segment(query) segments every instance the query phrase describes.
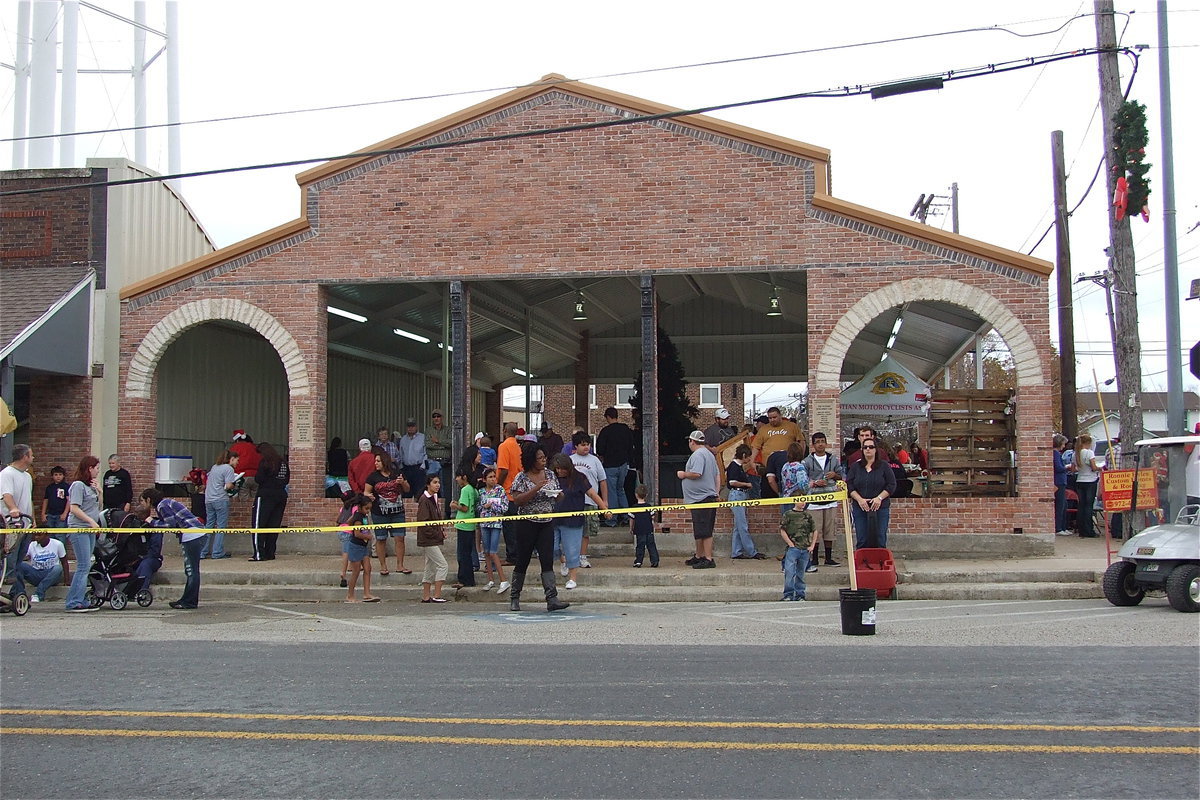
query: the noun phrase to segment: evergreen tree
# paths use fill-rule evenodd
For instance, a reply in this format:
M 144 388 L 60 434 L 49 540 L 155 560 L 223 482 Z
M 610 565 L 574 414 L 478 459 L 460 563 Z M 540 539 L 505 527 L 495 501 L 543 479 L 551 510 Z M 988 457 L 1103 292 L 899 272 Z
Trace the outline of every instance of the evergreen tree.
M 660 445 L 659 455 L 687 455 L 690 451 L 687 444 L 687 436 L 695 427 L 693 420 L 699 413 L 699 408 L 690 403 L 686 394 L 687 382 L 677 349 L 665 331 L 661 327 L 657 329 L 658 369 L 658 420 Z M 640 431 L 642 415 L 642 386 L 643 374 L 639 371 L 636 383 L 636 392 L 630 399 L 635 426 Z

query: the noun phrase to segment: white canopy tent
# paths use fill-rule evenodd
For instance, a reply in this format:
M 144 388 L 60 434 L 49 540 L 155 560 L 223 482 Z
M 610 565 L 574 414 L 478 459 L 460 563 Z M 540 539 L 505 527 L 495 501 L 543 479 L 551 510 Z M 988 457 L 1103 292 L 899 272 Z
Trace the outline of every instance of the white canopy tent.
M 899 362 L 889 356 L 884 357 L 878 364 L 866 372 L 862 379 L 842 391 L 840 398 L 841 418 L 873 421 L 894 420 L 926 416 L 929 408 L 930 387 Z

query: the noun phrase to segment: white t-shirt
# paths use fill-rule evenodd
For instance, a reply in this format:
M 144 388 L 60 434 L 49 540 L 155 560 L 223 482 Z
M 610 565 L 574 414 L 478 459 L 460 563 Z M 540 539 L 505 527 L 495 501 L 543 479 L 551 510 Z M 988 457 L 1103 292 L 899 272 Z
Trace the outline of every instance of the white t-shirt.
M 1099 474 L 1091 468 L 1091 463 L 1095 456 L 1094 451 L 1084 448 L 1079 453 L 1078 465 L 1076 463 L 1077 473 L 1076 471 L 1077 482 L 1097 482 Z
M 7 494 L 11 495 L 21 513 L 33 517 L 32 492 L 32 478 L 28 473 L 9 465 L 0 470 L 0 495 Z M 0 502 L 0 513 L 8 513 L 8 505 Z
M 36 540 L 30 542 L 27 553 L 32 566 L 36 569 L 42 571 L 49 570 L 60 564 L 66 555 L 65 548 L 61 541 L 51 538 L 43 548 Z
M 813 480 L 824 479 L 824 475 L 828 470 L 828 465 L 830 462 L 830 454 L 826 453 L 820 457 L 813 452 L 810 456 L 820 469 L 819 473 L 809 476 Z M 835 501 L 827 503 L 811 504 L 808 507 L 809 510 L 820 510 L 837 507 L 838 503 Z M 830 491 L 830 487 L 813 487 L 808 491 L 815 492 Z
M 578 471 L 586 475 L 593 490 L 599 495 L 601 483 L 606 482 L 607 476 L 603 464 L 600 458 L 591 453 L 585 456 L 574 452 L 570 457 Z M 597 504 L 589 496 L 585 496 L 585 505 L 596 508 Z

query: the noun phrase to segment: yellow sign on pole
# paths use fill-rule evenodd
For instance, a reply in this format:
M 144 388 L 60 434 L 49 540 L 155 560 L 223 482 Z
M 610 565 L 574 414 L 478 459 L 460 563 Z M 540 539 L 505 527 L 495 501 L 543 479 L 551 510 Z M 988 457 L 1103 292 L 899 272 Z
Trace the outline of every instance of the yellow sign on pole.
M 1151 510 L 1159 507 L 1155 470 L 1151 468 L 1103 471 L 1100 477 L 1103 498 L 1103 507 L 1106 512 L 1125 512 L 1131 510 L 1131 501 L 1133 494 L 1134 476 L 1137 472 L 1138 493 L 1136 510 Z

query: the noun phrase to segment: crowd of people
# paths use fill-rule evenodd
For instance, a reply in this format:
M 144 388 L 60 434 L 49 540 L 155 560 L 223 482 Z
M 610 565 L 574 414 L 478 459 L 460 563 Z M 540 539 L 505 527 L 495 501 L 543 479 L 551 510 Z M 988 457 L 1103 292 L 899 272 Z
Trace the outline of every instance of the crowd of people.
M 497 442 L 481 431 L 465 449 L 458 464 L 451 464 L 452 440 L 441 410 L 435 409 L 424 431 L 410 418 L 402 435 L 380 426 L 374 438 L 362 437 L 352 458 L 336 437 L 327 452 L 326 489 L 345 500 L 336 523 L 341 526 L 342 558 L 340 581 L 349 602 L 378 602 L 371 591 L 372 561 L 378 562 L 377 575 L 413 574 L 406 562 L 406 498 L 416 507 L 416 545 L 423 561 L 422 602 L 441 603 L 450 568 L 441 551 L 449 530 L 455 531 L 455 588 L 476 586 L 476 573 L 486 575 L 485 589 L 509 595 L 510 607 L 517 610 L 534 552 L 548 611 L 568 607 L 557 593 L 556 566 L 568 591 L 579 587 L 591 539 L 604 526 L 627 525 L 635 547 L 633 567 L 660 565 L 651 512 L 589 513 L 647 505 L 647 489 L 636 480 L 637 435 L 610 406 L 595 440 L 580 427 L 566 440 L 545 421 L 538 436 L 506 422 Z M 275 560 L 279 527 L 284 527 L 290 472 L 287 458 L 268 442 L 257 443 L 240 428 L 210 468 L 192 477 L 203 505 L 190 507 L 151 486 L 134 501 L 134 480 L 114 453 L 102 478 L 97 457 L 85 456 L 70 479 L 62 467 L 54 467 L 37 515 L 32 508 L 32 449 L 18 444 L 14 462 L 0 473 L 0 493 L 13 517 L 25 514 L 37 525 L 66 529 L 58 547 L 41 541 L 12 543 L 8 570 L 36 586 L 33 599 L 40 603 L 49 584 L 69 581 L 66 610 L 89 611 L 87 567 L 105 513 L 135 514 L 146 526 L 177 528 L 184 555 L 185 588 L 174 608 L 198 607 L 201 560 L 230 558 L 222 530 L 228 527 L 232 498 L 250 495 L 251 561 Z M 740 431 L 725 408 L 717 410 L 712 427 L 688 435 L 690 456 L 678 475 L 685 504 L 711 504 L 721 498 L 723 482 L 730 500 L 799 496 L 847 483 L 856 547 L 886 547 L 891 499 L 906 492 L 903 463 L 928 464 L 918 445 L 888 447 L 873 428 L 864 425 L 838 456 L 820 431 L 806 438 L 797 422 L 774 408 Z M 804 599 L 804 575 L 818 570 L 824 545 L 824 566 L 837 567 L 834 551 L 841 524 L 837 501 L 809 504 L 780 504 L 785 599 Z M 714 569 L 713 537 L 717 518 L 716 507 L 691 510 L 695 554 L 684 563 L 695 569 Z M 732 507 L 731 559 L 766 559 L 754 544 L 745 506 Z M 716 451 L 737 439 L 730 462 L 719 468 Z M 151 576 L 161 563 L 161 542 L 147 561 Z M 70 544 L 77 567 L 71 574 L 64 544 Z M 187 533 L 194 528 L 218 529 L 211 533 Z M 1088 462 L 1085 447 L 1075 464 Z M 552 512 L 579 515 L 547 517 Z

